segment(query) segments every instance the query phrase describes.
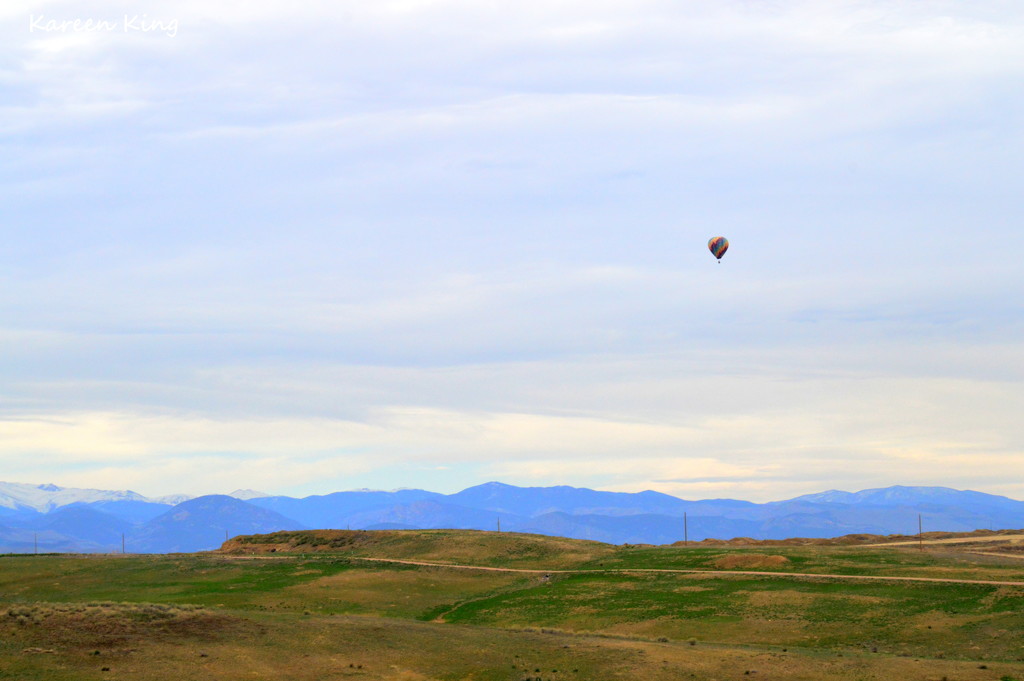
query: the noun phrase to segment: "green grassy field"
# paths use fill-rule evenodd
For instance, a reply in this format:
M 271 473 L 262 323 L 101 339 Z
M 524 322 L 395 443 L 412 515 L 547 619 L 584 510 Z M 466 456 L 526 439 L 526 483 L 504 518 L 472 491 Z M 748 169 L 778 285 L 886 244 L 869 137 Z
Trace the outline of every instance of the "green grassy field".
M 696 547 L 688 548 L 670 547 L 637 547 L 619 548 L 614 554 L 585 563 L 579 567 L 600 569 L 621 568 L 699 569 L 704 570 L 747 570 L 852 575 L 908 576 L 989 580 L 1024 580 L 1024 560 L 1008 560 L 995 556 L 979 556 L 945 549 L 922 551 L 913 548 L 805 547 L 711 548 Z
M 748 677 L 798 679 L 1024 679 L 1024 572 L 1019 559 L 876 548 L 822 547 L 735 548 L 625 547 L 525 535 L 436 531 L 372 533 L 287 533 L 234 540 L 220 553 L 155 556 L 0 556 L 0 679 L 402 679 L 406 680 L 717 679 Z M 1019 585 L 878 581 L 801 577 L 794 574 L 912 576 L 1020 581 Z M 533 570 L 521 572 L 370 562 L 370 557 Z M 644 569 L 705 571 L 701 573 L 639 572 Z M 745 570 L 774 572 L 766 577 L 736 573 Z

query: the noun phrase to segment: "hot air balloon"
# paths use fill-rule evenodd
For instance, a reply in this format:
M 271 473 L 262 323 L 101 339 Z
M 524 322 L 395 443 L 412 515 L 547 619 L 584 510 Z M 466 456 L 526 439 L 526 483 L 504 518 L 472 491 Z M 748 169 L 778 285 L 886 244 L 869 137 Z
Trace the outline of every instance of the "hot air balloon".
M 712 254 L 719 260 L 719 265 L 721 259 L 729 247 L 729 242 L 725 237 L 719 236 L 709 240 L 708 247 Z

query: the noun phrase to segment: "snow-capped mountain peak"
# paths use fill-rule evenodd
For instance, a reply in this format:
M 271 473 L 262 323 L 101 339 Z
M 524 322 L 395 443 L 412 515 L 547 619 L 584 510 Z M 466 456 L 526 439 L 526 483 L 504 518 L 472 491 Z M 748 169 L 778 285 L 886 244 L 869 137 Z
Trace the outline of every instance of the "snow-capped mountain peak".
M 0 482 L 0 507 L 15 509 L 32 509 L 44 513 L 76 502 L 117 501 L 129 500 L 136 501 L 149 501 L 143 495 L 130 491 L 114 491 L 90 489 L 66 488 L 51 484 L 36 485 L 20 483 Z
M 173 494 L 169 495 L 165 495 L 158 497 L 147 499 L 147 501 L 174 506 L 188 500 L 195 498 L 195 495 L 177 494 Z
M 268 497 L 272 495 L 266 493 L 250 489 L 238 489 L 226 495 L 236 499 L 245 500 Z

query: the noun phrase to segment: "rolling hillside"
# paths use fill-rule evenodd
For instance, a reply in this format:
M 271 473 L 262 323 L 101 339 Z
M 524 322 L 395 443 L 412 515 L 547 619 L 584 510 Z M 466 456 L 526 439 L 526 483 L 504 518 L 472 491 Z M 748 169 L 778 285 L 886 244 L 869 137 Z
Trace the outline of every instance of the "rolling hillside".
M 383 532 L 312 530 L 234 537 L 219 552 L 157 556 L 0 556 L 0 673 L 20 680 L 126 678 L 153 681 L 176 678 L 277 680 L 363 679 L 385 681 L 440 681 L 469 678 L 499 681 L 663 681 L 753 678 L 822 681 L 904 678 L 912 680 L 1019 681 L 1023 678 L 1024 564 L 1018 557 L 952 553 L 945 543 L 932 550 L 867 544 L 868 537 L 850 538 L 859 545 L 791 545 L 780 542 L 711 542 L 683 547 L 620 546 L 536 535 L 450 530 Z

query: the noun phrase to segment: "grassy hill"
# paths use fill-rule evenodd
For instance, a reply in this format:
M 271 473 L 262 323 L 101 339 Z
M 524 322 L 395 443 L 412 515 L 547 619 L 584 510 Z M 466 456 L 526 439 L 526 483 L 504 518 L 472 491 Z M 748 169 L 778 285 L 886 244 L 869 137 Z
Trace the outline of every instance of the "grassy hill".
M 453 564 L 550 569 L 570 567 L 613 554 L 617 547 L 598 542 L 519 533 L 500 533 L 470 530 L 388 530 L 378 531 L 310 530 L 235 537 L 223 545 L 220 552 L 232 555 L 283 553 L 317 553 L 427 561 Z
M 897 546 L 906 536 L 857 535 L 852 538 L 805 540 L 712 540 L 684 545 L 611 545 L 598 542 L 528 534 L 457 530 L 403 530 L 369 531 L 311 530 L 234 537 L 216 553 L 233 556 L 309 555 L 404 560 L 442 564 L 546 570 L 630 570 L 635 569 L 741 571 L 851 575 L 911 576 L 940 578 L 993 580 L 1024 579 L 1024 560 L 1003 561 L 990 554 L 1001 550 L 1012 556 L 1024 538 L 1023 534 L 981 533 L 932 533 L 928 551 L 917 550 L 916 538 L 905 547 Z
M 760 546 L 623 547 L 540 536 L 463 531 L 307 532 L 236 537 L 217 552 L 163 556 L 0 556 L 0 677 L 45 681 L 60 679 L 372 679 L 414 681 L 531 681 L 724 679 L 741 677 L 800 679 L 956 679 L 960 681 L 1024 681 L 1024 559 L 902 547 Z M 946 579 L 1004 581 L 1011 583 L 896 581 L 893 577 L 938 576 Z M 473 569 L 372 561 L 368 558 L 482 566 Z M 855 579 L 875 574 L 889 579 Z

